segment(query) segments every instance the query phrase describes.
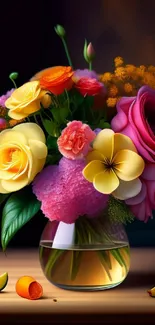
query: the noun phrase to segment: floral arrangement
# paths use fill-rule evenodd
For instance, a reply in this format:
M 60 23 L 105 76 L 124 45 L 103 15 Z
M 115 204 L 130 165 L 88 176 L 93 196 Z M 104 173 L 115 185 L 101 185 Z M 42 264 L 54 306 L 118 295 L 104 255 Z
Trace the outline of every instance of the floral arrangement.
M 151 66 L 147 67 L 143 66 L 125 65 L 121 57 L 116 57 L 114 72 L 106 72 L 100 75 L 95 72 L 92 67 L 95 54 L 92 44 L 84 44 L 84 58 L 88 65 L 88 69 L 78 70 L 73 68 L 66 41 L 66 34 L 63 26 L 57 25 L 55 30 L 62 41 L 69 61 L 69 66 L 50 67 L 39 72 L 23 85 L 16 87 L 17 72 L 11 73 L 10 77 L 15 87 L 0 98 L 0 200 L 2 215 L 1 242 L 4 251 L 17 231 L 24 225 L 41 209 L 44 215 L 50 220 L 60 221 L 69 224 L 83 222 L 87 230 L 84 236 L 93 238 L 94 232 L 90 226 L 91 222 L 105 210 L 108 216 L 115 222 L 131 222 L 135 217 L 145 222 L 152 216 L 152 211 L 155 207 L 155 111 L 155 67 Z

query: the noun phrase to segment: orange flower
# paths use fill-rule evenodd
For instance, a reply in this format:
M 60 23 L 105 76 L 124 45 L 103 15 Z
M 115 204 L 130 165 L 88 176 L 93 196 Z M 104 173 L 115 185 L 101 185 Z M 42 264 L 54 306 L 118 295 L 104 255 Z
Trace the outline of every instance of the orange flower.
M 58 95 L 63 93 L 65 89 L 68 90 L 72 88 L 73 82 L 72 77 L 73 73 L 72 69 L 69 65 L 68 67 L 62 66 L 55 66 L 57 67 L 53 67 L 45 69 L 36 74 L 31 80 L 40 80 L 40 84 L 41 88 L 48 90 L 55 95 Z

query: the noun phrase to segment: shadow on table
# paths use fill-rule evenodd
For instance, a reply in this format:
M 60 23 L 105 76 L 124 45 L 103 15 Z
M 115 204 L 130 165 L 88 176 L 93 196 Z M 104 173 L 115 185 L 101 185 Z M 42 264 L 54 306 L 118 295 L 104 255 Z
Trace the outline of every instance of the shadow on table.
M 146 274 L 144 274 L 140 272 L 129 272 L 128 276 L 127 277 L 124 281 L 119 287 L 119 289 L 140 287 L 148 287 L 148 289 L 154 286 L 155 286 L 155 272 L 151 271 L 153 272 L 149 272 Z

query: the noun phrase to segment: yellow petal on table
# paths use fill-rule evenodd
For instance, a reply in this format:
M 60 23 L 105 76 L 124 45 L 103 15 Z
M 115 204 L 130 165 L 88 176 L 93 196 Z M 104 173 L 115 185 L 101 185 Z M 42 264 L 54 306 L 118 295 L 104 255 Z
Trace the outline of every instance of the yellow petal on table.
M 115 172 L 120 179 L 126 181 L 130 181 L 135 179 L 139 177 L 142 173 L 144 169 L 145 165 L 143 159 L 136 153 L 132 151 L 128 150 L 120 150 L 115 156 L 113 161 L 114 163 Z
M 89 163 L 90 161 L 97 160 L 104 161 L 104 157 L 102 153 L 96 150 L 93 150 L 89 152 L 86 157 L 86 162 Z
M 104 171 L 105 167 L 103 163 L 101 161 L 97 160 L 94 160 L 92 161 L 87 165 L 86 166 L 83 170 L 82 173 L 85 178 L 90 182 L 93 182 L 95 175 Z
M 93 148 L 100 152 L 104 155 L 104 157 L 108 159 L 109 161 L 110 162 L 113 156 L 114 144 L 114 132 L 110 129 L 105 129 L 98 133 L 98 134 L 93 142 Z
M 41 159 L 46 158 L 47 154 L 47 147 L 43 142 L 35 140 L 29 140 L 29 145 L 32 152 L 34 156 L 38 158 L 39 159 Z
M 27 175 L 23 175 L 17 179 L 15 180 L 17 181 L 11 180 L 1 180 L 1 184 L 4 189 L 9 192 L 15 192 L 26 186 L 28 183 L 28 179 Z
M 127 182 L 125 181 L 120 180 L 120 183 L 118 187 L 112 194 L 115 198 L 122 200 L 126 200 L 130 198 L 134 197 L 140 193 L 142 186 L 142 184 L 138 177 L 137 179 L 130 181 Z
M 12 129 L 8 129 L 1 132 L 0 133 L 0 145 L 3 145 L 8 142 L 9 143 L 19 144 L 18 143 L 20 139 L 20 143 L 27 144 L 28 144 L 27 140 L 23 132 L 20 133 L 20 129 L 18 133 L 18 130 L 14 131 L 16 129 L 14 128 Z
M 40 141 L 44 143 L 45 143 L 46 139 L 45 141 L 45 136 L 43 131 L 42 131 L 41 127 L 40 127 L 35 123 L 31 123 L 32 122 L 28 123 L 22 123 L 17 125 L 12 129 L 18 132 L 20 132 L 24 135 L 25 135 L 28 140 L 32 140 L 31 139 Z
M 114 155 L 121 150 L 128 149 L 126 150 L 130 150 L 136 152 L 137 152 L 136 148 L 131 139 L 128 137 L 124 135 L 119 133 L 115 133 L 114 136 L 114 151 L 113 155 Z
M 93 183 L 94 186 L 97 191 L 104 194 L 111 194 L 119 185 L 119 180 L 118 178 L 112 169 L 108 169 L 103 172 L 100 173 L 95 176 Z

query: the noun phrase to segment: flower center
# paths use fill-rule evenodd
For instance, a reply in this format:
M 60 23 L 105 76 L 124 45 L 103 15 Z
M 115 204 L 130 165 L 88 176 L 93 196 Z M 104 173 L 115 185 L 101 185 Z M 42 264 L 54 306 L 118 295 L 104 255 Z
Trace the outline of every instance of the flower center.
M 17 147 L 13 147 L 11 148 L 5 148 L 1 149 L 0 156 L 1 156 L 0 163 L 0 169 L 3 170 L 10 172 L 17 173 L 21 172 L 26 168 L 27 162 L 27 156 L 25 152 L 19 148 Z
M 112 160 L 111 162 L 108 158 L 105 158 L 103 163 L 106 168 L 106 170 L 114 169 L 113 170 L 115 169 L 115 164 Z

